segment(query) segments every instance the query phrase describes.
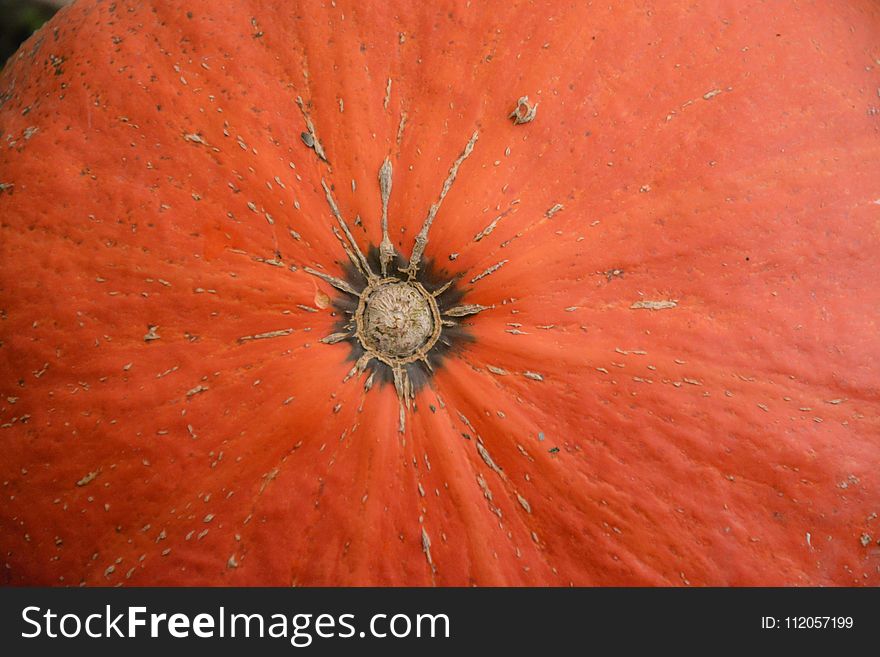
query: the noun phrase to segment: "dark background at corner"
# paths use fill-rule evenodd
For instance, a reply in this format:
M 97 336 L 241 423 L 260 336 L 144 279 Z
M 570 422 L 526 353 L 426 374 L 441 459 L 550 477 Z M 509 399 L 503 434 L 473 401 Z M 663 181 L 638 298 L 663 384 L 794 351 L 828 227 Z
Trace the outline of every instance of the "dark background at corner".
M 0 69 L 24 41 L 62 6 L 68 4 L 72 0 L 0 0 Z

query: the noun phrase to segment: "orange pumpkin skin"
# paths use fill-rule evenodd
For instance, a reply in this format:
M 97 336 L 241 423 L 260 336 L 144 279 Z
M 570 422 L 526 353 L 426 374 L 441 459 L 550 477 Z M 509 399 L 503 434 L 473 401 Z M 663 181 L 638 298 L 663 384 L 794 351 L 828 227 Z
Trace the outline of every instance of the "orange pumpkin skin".
M 667 2 L 651 10 L 629 3 L 315 3 L 107 3 L 79 0 L 24 45 L 0 73 L 0 308 L 1 582 L 22 585 L 880 585 L 878 341 L 880 202 L 877 184 L 880 11 L 875 3 Z M 381 242 L 378 170 L 387 156 L 394 170 L 388 215 L 392 241 L 405 258 L 450 168 L 475 130 L 479 138 L 437 213 L 425 254 L 450 276 L 460 274 L 466 302 L 492 307 L 466 320 L 472 342 L 460 343 L 416 397 L 400 434 L 395 388 L 350 378 L 347 346 L 320 342 L 340 318 L 327 301 L 338 293 L 303 267 L 341 277 L 344 257 L 320 181 L 327 181 L 361 248 Z M 517 124 L 508 116 L 525 94 L 538 109 L 532 121 Z M 308 116 L 327 162 L 304 143 Z

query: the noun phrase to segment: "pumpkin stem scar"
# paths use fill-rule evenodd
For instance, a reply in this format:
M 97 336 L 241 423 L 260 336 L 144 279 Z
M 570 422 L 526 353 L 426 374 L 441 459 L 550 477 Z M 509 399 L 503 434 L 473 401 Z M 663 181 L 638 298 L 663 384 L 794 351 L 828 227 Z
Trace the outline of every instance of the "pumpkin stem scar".
M 462 275 L 454 275 L 441 284 L 432 280 L 429 264 L 422 262 L 430 228 L 464 161 L 470 156 L 479 137 L 479 131 L 475 130 L 457 159 L 451 165 L 437 201 L 431 206 L 415 242 L 412 254 L 406 267 L 391 241 L 388 226 L 388 206 L 392 188 L 393 168 L 388 156 L 377 171 L 381 203 L 381 221 L 382 239 L 378 247 L 370 250 L 368 259 L 357 243 L 341 213 L 330 187 L 323 178 L 321 182 L 329 208 L 337 223 L 332 229 L 353 266 L 347 273 L 347 281 L 308 267 L 302 267 L 305 273 L 318 277 L 338 290 L 357 298 L 357 308 L 344 310 L 348 318 L 336 324 L 336 331 L 320 339 L 323 344 L 350 343 L 358 360 L 342 380 L 346 381 L 370 368 L 363 390 L 370 391 L 376 372 L 381 371 L 393 382 L 398 402 L 398 431 L 405 432 L 407 413 L 415 396 L 416 387 L 435 372 L 430 356 L 437 356 L 452 345 L 451 339 L 463 331 L 458 326 L 462 318 L 493 308 L 477 304 L 455 304 L 462 296 L 451 287 Z M 493 269 L 480 275 L 477 280 L 503 265 L 503 261 Z M 405 119 L 401 116 L 401 130 Z
M 514 120 L 514 124 L 517 125 L 528 123 L 534 120 L 536 115 L 538 103 L 531 105 L 528 96 L 518 98 L 516 107 L 508 118 L 512 118 Z
M 368 284 L 359 296 L 359 304 L 354 316 L 354 333 L 364 352 L 350 375 L 354 374 L 356 370 L 362 371 L 371 360 L 375 359 L 384 364 L 391 370 L 399 404 L 399 432 L 403 432 L 405 428 L 405 412 L 409 407 L 415 392 L 407 369 L 408 365 L 417 361 L 427 364 L 428 354 L 438 340 L 443 326 L 440 311 L 434 298 L 419 282 L 402 280 L 394 277 L 387 277 Z M 337 338 L 335 334 L 324 339 Z
M 455 161 L 451 167 L 442 188 L 438 200 L 430 208 L 422 228 L 416 237 L 414 246 L 408 266 L 400 271 L 407 274 L 410 280 L 414 279 L 418 271 L 424 251 L 428 241 L 428 234 L 435 217 L 444 199 L 455 180 L 460 166 L 466 160 L 473 150 L 480 132 L 476 129 L 460 155 Z
M 388 231 L 388 203 L 392 187 L 392 166 L 390 161 L 387 157 L 379 171 L 379 182 L 381 195 L 382 209 L 381 219 L 382 235 L 382 240 L 380 244 L 380 262 L 382 277 L 387 276 L 388 265 L 394 256 L 394 248 L 391 242 Z

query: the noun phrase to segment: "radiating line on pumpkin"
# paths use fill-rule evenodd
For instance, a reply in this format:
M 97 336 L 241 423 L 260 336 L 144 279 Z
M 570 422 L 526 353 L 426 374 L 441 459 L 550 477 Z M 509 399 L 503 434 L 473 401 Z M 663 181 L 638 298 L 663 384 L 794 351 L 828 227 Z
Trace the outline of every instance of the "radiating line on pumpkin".
M 392 78 L 388 77 L 387 82 L 383 104 L 383 108 L 387 110 L 390 101 L 392 84 Z
M 503 517 L 500 509 L 494 503 L 494 496 L 488 484 L 482 474 L 483 473 L 476 473 L 476 479 L 477 483 L 484 497 L 487 501 L 487 505 L 490 511 L 500 519 Z
M 280 268 L 285 266 L 285 263 L 281 260 L 277 256 L 270 259 L 263 258 L 259 256 L 251 256 L 253 261 L 261 263 Z
M 507 209 L 499 214 L 482 230 L 473 237 L 473 242 L 479 242 L 493 232 L 496 228 L 501 220 L 515 210 L 514 206 Z
M 186 397 L 191 398 L 196 395 L 200 394 L 209 390 L 209 386 L 200 384 L 190 389 L 186 392 Z
M 382 234 L 382 240 L 379 247 L 381 272 L 383 277 L 387 275 L 388 264 L 394 259 L 395 254 L 395 250 L 389 236 L 388 229 L 388 203 L 392 187 L 392 166 L 390 160 L 386 157 L 379 171 L 379 182 L 382 206 L 381 222 Z
M 443 315 L 454 317 L 462 317 L 480 313 L 480 312 L 494 308 L 494 306 L 486 306 L 478 304 L 467 304 L 458 306 L 442 312 Z
M 481 273 L 473 277 L 470 281 L 471 284 L 475 283 L 484 278 L 492 274 L 509 262 L 509 259 L 505 259 L 489 267 Z
M 414 396 L 414 391 L 411 381 L 405 368 L 401 366 L 396 366 L 392 368 L 395 390 L 398 398 L 399 410 L 399 415 L 398 432 L 402 434 L 405 430 L 405 413 L 410 407 L 410 403 Z
M 296 265 L 285 261 L 278 245 L 276 236 L 273 233 L 273 240 L 275 244 L 273 257 L 268 258 L 258 255 L 254 255 L 249 251 L 241 248 L 233 247 L 224 247 L 227 252 L 235 255 L 246 256 L 250 261 L 268 265 L 278 268 L 282 268 L 286 267 L 291 271 L 295 272 L 298 269 Z M 299 239 L 298 233 L 296 238 Z
M 334 344 L 350 338 L 352 337 L 352 334 L 347 332 L 337 332 L 324 337 L 320 339 L 320 342 L 327 344 Z
M 494 461 L 486 448 L 482 443 L 482 439 L 478 439 L 476 443 L 476 448 L 478 453 L 487 466 L 498 474 L 502 479 L 506 480 L 506 476 L 502 470 Z
M 459 419 L 475 436 L 477 432 L 468 418 L 460 411 L 456 411 Z
M 481 260 L 489 260 L 499 256 L 516 240 L 527 236 L 532 240 L 542 241 L 546 239 L 554 239 L 563 234 L 559 232 L 561 228 L 577 232 L 580 226 L 577 213 L 570 213 L 569 218 L 559 225 L 553 216 L 567 208 L 560 203 L 556 203 L 545 211 L 541 211 L 534 207 L 527 211 L 537 218 L 528 223 L 520 224 L 521 228 L 513 235 L 496 246 L 491 246 L 487 252 L 483 253 Z M 574 251 L 571 257 L 578 258 L 584 258 L 587 252 L 576 244 L 585 238 L 580 235 L 573 245 Z M 532 233 L 540 228 L 545 228 L 554 230 L 552 237 L 542 235 L 536 238 Z M 461 251 L 467 251 L 469 247 L 475 248 L 472 240 Z M 509 204 L 512 206 L 520 203 L 521 199 L 516 199 Z M 558 254 L 554 252 L 558 260 L 563 260 L 561 250 Z M 521 257 L 517 262 L 521 267 L 524 261 Z M 565 251 L 566 257 L 569 251 Z M 570 193 L 567 198 L 571 198 Z
M 163 371 L 156 374 L 155 378 L 159 379 L 178 371 L 181 367 L 178 365 L 176 365 Z M 36 372 L 35 375 L 36 377 Z
M 377 370 L 372 370 L 368 376 L 364 384 L 364 391 L 367 392 L 372 388 L 376 371 Z
M 678 300 L 641 300 L 633 303 L 630 307 L 630 309 L 637 309 L 660 310 L 675 308 L 678 304 Z
M 367 352 L 360 357 L 355 364 L 343 378 L 343 382 L 346 382 L 356 375 L 365 371 L 370 361 L 374 359 L 375 355 L 370 352 Z
M 545 216 L 549 219 L 553 217 L 555 214 L 564 209 L 564 205 L 560 203 L 556 203 L 545 212 Z
M 428 533 L 423 526 L 421 529 L 421 535 L 422 549 L 425 555 L 427 562 L 431 569 L 432 573 L 436 573 L 436 567 L 433 562 L 431 554 L 431 542 Z
M 457 275 L 446 282 L 440 287 L 436 290 L 431 293 L 435 298 L 438 297 L 448 290 L 460 277 L 460 275 Z
M 301 137 L 304 144 L 308 147 L 314 150 L 318 157 L 324 162 L 328 162 L 323 148 L 317 136 L 314 125 L 306 109 L 305 104 L 301 96 L 297 96 L 296 101 L 303 115 L 307 128 L 307 132 L 301 133 Z
M 524 497 L 518 492 L 515 493 L 518 502 L 523 508 L 527 513 L 531 514 L 531 506 L 528 502 L 525 497 Z
M 408 274 L 409 278 L 413 279 L 418 271 L 425 248 L 428 242 L 428 234 L 438 211 L 456 178 L 460 167 L 472 152 L 479 136 L 479 131 L 475 130 L 460 156 L 455 161 L 451 167 L 442 188 L 437 202 L 431 205 L 428 214 L 420 231 L 416 237 L 408 267 L 402 271 Z
M 321 183 L 324 190 L 326 199 L 332 214 L 336 219 L 345 235 L 354 253 L 354 257 L 349 257 L 361 273 L 368 280 L 373 280 L 377 277 L 372 271 L 367 260 L 350 231 L 347 224 L 342 216 L 331 190 L 324 179 L 322 178 Z
M 498 475 L 502 481 L 502 485 L 509 500 L 518 504 L 527 514 L 532 515 L 532 509 L 531 505 L 523 494 L 513 486 L 513 482 L 493 458 L 490 453 L 481 436 L 477 433 L 476 429 L 464 414 L 458 411 L 458 416 L 468 429 L 476 435 L 475 447 L 480 457 L 487 466 Z M 498 505 L 491 489 L 482 473 L 477 472 L 476 477 L 477 483 L 487 501 L 488 509 L 504 523 L 504 517 L 501 509 Z M 524 519 L 510 521 L 515 525 L 519 525 L 538 545 L 537 535 Z M 517 444 L 520 453 L 531 462 L 535 461 L 521 445 Z M 532 481 L 526 472 L 525 478 L 527 482 Z M 513 540 L 509 533 L 508 538 Z
M 332 228 L 332 232 L 339 242 L 349 260 L 352 264 L 355 270 L 362 274 L 365 279 L 369 280 L 367 275 L 362 272 L 360 265 L 354 253 L 347 243 L 345 238 L 338 229 L 337 227 L 333 226 Z
M 242 336 L 238 338 L 238 343 L 243 343 L 249 341 L 273 338 L 285 336 L 290 334 L 295 330 L 292 328 L 285 328 L 287 329 L 282 329 L 259 334 Z
M 407 114 L 405 111 L 401 111 L 401 114 L 396 137 L 396 143 L 399 150 L 401 144 L 407 120 Z
M 314 276 L 315 276 L 328 283 L 337 289 L 355 296 L 359 296 L 361 294 L 345 281 L 340 278 L 323 273 L 309 267 L 303 267 L 303 271 Z

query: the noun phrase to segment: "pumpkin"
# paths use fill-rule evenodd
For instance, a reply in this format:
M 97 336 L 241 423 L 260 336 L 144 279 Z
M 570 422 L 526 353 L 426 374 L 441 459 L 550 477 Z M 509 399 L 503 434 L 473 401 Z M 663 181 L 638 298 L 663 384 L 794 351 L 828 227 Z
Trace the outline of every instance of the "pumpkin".
M 405 2 L 187 3 L 80 0 L 59 13 L 10 59 L 0 77 L 0 303 L 1 581 L 12 585 L 880 585 L 878 334 L 880 8 L 869 0 L 831 3 L 711 3 Z

